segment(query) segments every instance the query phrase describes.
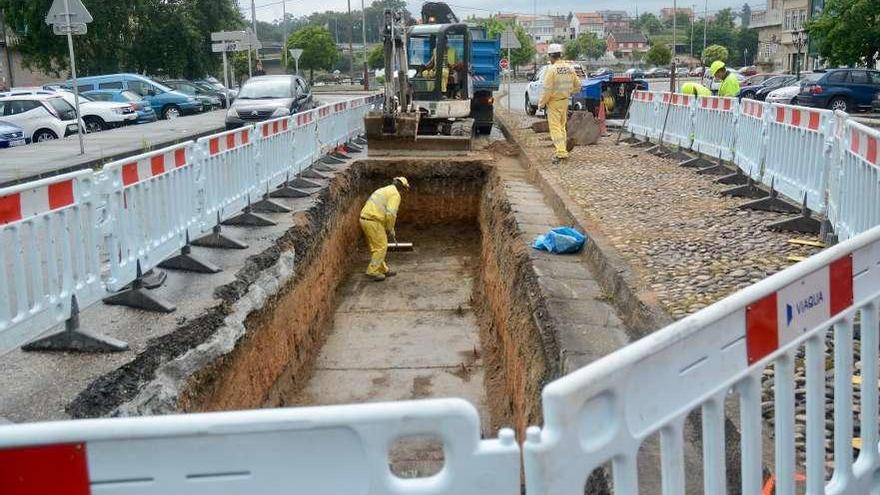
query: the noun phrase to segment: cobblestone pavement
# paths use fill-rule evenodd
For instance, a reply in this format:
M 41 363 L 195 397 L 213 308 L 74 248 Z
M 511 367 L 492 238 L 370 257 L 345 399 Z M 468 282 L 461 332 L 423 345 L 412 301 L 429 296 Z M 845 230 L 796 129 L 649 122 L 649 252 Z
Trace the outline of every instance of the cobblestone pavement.
M 535 119 L 513 114 L 502 114 L 502 118 L 533 160 L 547 173 L 558 178 L 571 197 L 583 208 L 586 218 L 595 224 L 635 271 L 641 285 L 635 289 L 647 295 L 653 294 L 664 309 L 677 320 L 793 264 L 786 258 L 791 255 L 808 256 L 817 252 L 817 248 L 793 245 L 787 241 L 796 238 L 816 240 L 814 236 L 769 231 L 765 225 L 790 216 L 737 209 L 746 199 L 720 197 L 719 192 L 730 186 L 712 183 L 716 177 L 697 175 L 694 170 L 680 167 L 672 160 L 659 158 L 624 144 L 615 145 L 615 135 L 603 137 L 597 145 L 576 148 L 568 161 L 558 166 L 551 165 L 552 147 L 548 134 L 537 134 L 527 127 Z

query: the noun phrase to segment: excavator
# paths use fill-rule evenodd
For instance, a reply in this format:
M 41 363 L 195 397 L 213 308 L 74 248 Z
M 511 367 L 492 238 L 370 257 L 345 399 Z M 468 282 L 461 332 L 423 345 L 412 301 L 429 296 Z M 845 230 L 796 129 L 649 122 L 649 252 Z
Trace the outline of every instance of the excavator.
M 379 155 L 395 152 L 436 150 L 443 151 L 470 150 L 475 132 L 487 133 L 491 129 L 494 117 L 493 91 L 498 89 L 500 45 L 499 39 L 486 39 L 485 29 L 461 23 L 449 7 L 442 2 L 428 2 L 423 5 L 421 24 L 409 25 L 402 11 L 385 10 L 383 26 L 385 65 L 385 96 L 383 110 L 370 112 L 364 119 L 370 154 Z

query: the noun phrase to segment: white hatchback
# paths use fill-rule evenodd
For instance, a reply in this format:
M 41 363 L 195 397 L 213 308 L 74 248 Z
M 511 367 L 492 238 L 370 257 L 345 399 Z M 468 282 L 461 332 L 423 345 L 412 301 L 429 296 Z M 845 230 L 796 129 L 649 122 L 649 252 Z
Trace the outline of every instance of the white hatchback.
M 115 102 L 94 101 L 80 94 L 80 107 L 81 117 L 88 133 L 97 132 L 136 123 L 138 114 L 130 104 Z M 7 96 L 30 96 L 41 95 L 52 96 L 56 95 L 63 97 L 71 106 L 75 105 L 75 97 L 73 92 L 63 89 L 23 88 L 15 88 L 6 93 L 0 93 L 0 97 Z
M 0 119 L 21 127 L 26 135 L 32 138 L 32 142 L 41 142 L 61 138 L 77 133 L 78 128 L 75 109 L 59 95 L 31 95 L 29 96 L 12 96 L 0 98 Z

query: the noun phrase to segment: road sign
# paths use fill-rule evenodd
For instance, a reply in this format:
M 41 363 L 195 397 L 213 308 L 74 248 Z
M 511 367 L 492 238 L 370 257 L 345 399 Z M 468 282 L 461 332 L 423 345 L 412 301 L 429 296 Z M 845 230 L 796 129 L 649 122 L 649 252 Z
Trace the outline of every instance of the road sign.
M 245 51 L 245 45 L 240 42 L 226 41 L 212 44 L 212 52 L 217 53 L 230 52 L 234 52 Z
M 521 44 L 518 39 L 512 27 L 508 26 L 504 33 L 502 33 L 501 38 L 501 44 L 500 48 L 505 49 L 517 49 L 521 48 Z
M 215 42 L 221 42 L 225 41 L 232 42 L 245 42 L 248 38 L 246 31 L 223 31 L 211 33 L 211 40 Z
M 499 63 L 500 68 L 503 70 L 507 70 L 509 67 L 509 62 L 507 58 L 502 58 Z
M 288 50 L 290 54 L 294 59 L 295 60 L 296 74 L 300 74 L 299 73 L 298 63 L 300 58 L 303 53 L 303 49 L 296 48 L 292 48 Z

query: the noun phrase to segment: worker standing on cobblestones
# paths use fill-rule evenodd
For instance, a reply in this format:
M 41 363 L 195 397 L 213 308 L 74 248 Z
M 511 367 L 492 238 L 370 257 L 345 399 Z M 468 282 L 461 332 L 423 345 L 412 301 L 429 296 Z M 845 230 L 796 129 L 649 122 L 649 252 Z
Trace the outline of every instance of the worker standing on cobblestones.
M 388 236 L 396 243 L 395 225 L 401 198 L 400 191 L 409 189 L 408 180 L 404 177 L 395 177 L 391 185 L 380 188 L 373 192 L 360 212 L 360 223 L 368 244 L 371 254 L 371 259 L 365 274 L 374 281 L 382 281 L 397 274 L 390 270 L 385 262 L 388 245 Z
M 740 88 L 739 81 L 733 73 L 727 70 L 724 62 L 719 60 L 712 63 L 709 70 L 710 74 L 715 80 L 720 81 L 720 85 L 716 96 L 725 97 L 735 97 L 739 94 Z
M 548 53 L 552 65 L 546 72 L 543 83 L 543 93 L 539 102 L 539 107 L 545 108 L 551 137 L 555 149 L 554 164 L 568 158 L 566 125 L 567 127 L 569 100 L 571 95 L 580 90 L 580 82 L 572 67 L 566 61 L 562 60 L 562 44 L 551 44 L 548 48 Z

